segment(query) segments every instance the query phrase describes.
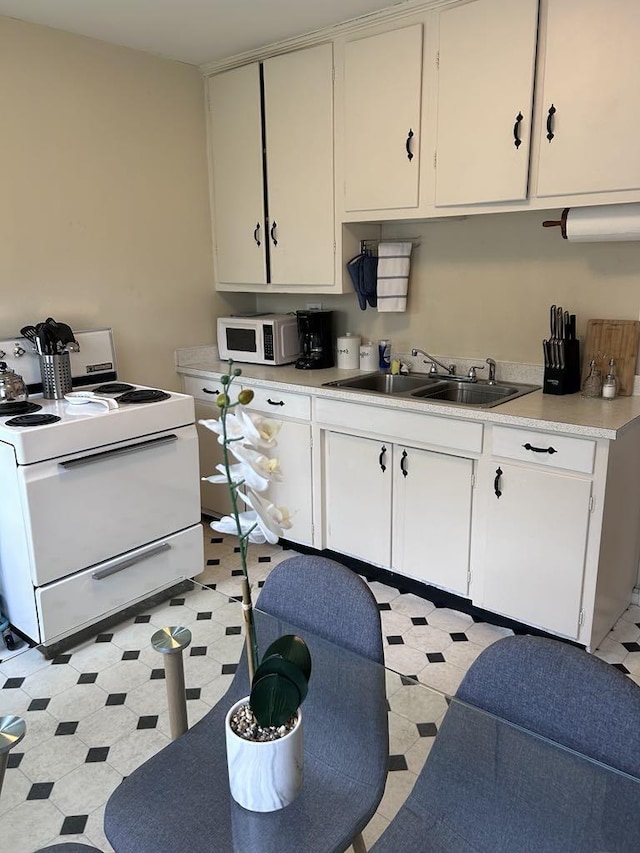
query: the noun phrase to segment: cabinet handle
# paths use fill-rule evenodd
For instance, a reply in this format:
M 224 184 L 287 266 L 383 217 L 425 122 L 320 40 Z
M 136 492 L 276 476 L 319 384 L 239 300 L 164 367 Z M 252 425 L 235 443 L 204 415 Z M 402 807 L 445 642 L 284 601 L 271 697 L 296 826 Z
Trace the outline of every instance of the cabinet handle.
M 549 142 L 554 138 L 554 134 L 552 128 L 554 122 L 553 117 L 556 112 L 556 107 L 552 104 L 548 111 L 546 126 L 547 132 L 547 138 Z
M 214 395 L 218 396 L 221 392 L 218 390 L 211 390 L 205 387 L 201 389 L 203 393 Z
M 519 133 L 520 129 L 520 124 L 523 119 L 523 115 L 519 110 L 518 116 L 517 114 L 513 130 L 514 142 L 516 149 L 518 149 L 522 143 Z
M 254 230 L 253 236 L 254 240 L 258 247 L 262 246 L 261 245 L 261 242 L 259 238 L 260 224 L 258 221 Z
M 411 150 L 410 144 L 414 134 L 410 127 L 405 144 L 408 161 L 412 161 L 414 155 Z
M 553 446 L 549 446 L 548 448 L 542 448 L 534 446 L 527 442 L 523 445 L 524 449 L 537 453 L 547 453 L 551 455 L 557 452 Z
M 267 398 L 267 403 L 273 406 L 284 406 L 284 401 L 274 401 L 269 398 Z
M 497 499 L 499 499 L 503 492 L 500 489 L 500 479 L 503 473 L 502 469 L 499 466 L 496 470 L 496 476 L 494 480 L 494 491 Z
M 400 464 L 401 471 L 404 477 L 407 478 L 408 472 L 406 466 L 406 460 L 408 455 L 405 449 L 403 451 Z
M 386 454 L 387 450 L 386 446 L 383 445 L 379 456 L 379 465 L 383 473 L 384 472 L 386 471 L 386 464 L 385 466 L 384 461 Z
M 274 246 L 278 246 L 278 242 L 275 236 L 275 231 L 277 227 L 277 223 L 274 221 L 272 224 L 270 231 L 270 235 Z

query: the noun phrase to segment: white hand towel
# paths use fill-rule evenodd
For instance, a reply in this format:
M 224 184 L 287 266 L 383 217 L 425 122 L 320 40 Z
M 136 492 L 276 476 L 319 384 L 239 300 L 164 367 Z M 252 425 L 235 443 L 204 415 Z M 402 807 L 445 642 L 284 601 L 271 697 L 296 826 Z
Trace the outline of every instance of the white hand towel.
M 377 289 L 377 311 L 382 312 L 406 312 L 409 273 L 412 242 L 381 242 L 378 246 Z

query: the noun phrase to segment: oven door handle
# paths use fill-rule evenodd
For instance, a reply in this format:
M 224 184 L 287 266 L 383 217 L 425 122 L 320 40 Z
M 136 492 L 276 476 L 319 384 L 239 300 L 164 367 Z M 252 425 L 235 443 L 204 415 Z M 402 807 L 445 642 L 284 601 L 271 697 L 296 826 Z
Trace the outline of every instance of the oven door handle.
M 171 549 L 171 544 L 164 542 L 136 555 L 132 557 L 126 558 L 104 569 L 96 571 L 92 575 L 92 580 L 100 581 L 146 559 Z
M 170 434 L 131 445 L 84 456 L 58 463 L 60 467 L 67 469 L 71 469 L 110 459 L 121 456 L 156 447 L 160 445 L 171 443 L 178 440 L 177 434 Z

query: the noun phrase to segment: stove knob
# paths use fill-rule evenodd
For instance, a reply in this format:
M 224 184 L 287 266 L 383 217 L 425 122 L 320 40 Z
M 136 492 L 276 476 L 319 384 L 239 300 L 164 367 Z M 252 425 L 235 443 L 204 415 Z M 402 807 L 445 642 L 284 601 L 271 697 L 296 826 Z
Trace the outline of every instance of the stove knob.
M 20 357 L 26 353 L 26 350 L 18 343 L 16 343 L 14 347 L 14 356 L 16 357 Z
M 5 351 L 1 350 L 0 351 L 0 360 L 4 359 L 6 355 Z

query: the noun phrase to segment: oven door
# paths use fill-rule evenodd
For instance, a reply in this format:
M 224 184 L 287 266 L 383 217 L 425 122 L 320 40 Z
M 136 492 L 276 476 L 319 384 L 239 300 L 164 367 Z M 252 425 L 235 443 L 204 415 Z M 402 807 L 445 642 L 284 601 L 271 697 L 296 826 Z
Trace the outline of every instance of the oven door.
M 23 514 L 29 546 L 32 581 L 37 587 L 97 564 L 200 522 L 198 444 L 195 424 L 177 429 L 133 439 L 93 451 L 79 453 L 20 467 L 18 474 Z

